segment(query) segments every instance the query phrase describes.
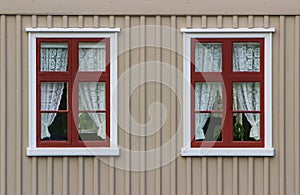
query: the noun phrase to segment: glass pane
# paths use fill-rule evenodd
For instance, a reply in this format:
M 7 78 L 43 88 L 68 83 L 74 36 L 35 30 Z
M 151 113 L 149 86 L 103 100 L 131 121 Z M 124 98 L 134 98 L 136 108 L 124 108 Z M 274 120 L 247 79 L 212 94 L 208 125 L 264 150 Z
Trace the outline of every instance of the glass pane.
M 63 141 L 67 140 L 68 128 L 68 118 L 67 113 L 41 113 L 41 139 L 44 140 L 59 140 Z
M 80 43 L 79 44 L 79 71 L 105 71 L 106 65 L 106 46 L 104 42 L 82 42 Z
M 220 43 L 196 43 L 195 46 L 195 71 L 198 72 L 221 72 L 222 70 L 222 44 Z
M 258 113 L 234 113 L 233 116 L 234 125 L 233 128 L 233 140 L 236 141 L 259 141 L 260 139 L 260 114 Z
M 222 141 L 222 113 L 196 113 L 195 116 L 195 140 L 210 141 Z
M 41 55 L 40 62 L 40 71 L 56 72 L 60 72 L 67 71 L 68 59 L 68 44 L 64 42 L 43 42 L 42 41 L 41 46 L 40 57 Z
M 105 100 L 105 82 L 79 82 L 79 110 L 93 111 L 100 110 L 105 110 L 105 105 L 106 107 Z
M 218 82 L 196 82 L 195 85 L 195 110 L 198 111 L 204 111 L 217 110 L 221 111 L 222 109 L 222 83 Z
M 260 43 L 254 42 L 246 42 L 242 43 L 233 43 L 233 71 L 237 71 L 258 72 L 260 71 Z
M 79 113 L 78 122 L 79 139 L 83 141 L 101 140 L 105 140 L 106 138 L 106 114 L 104 113 L 100 113 L 90 112 L 88 113 Z
M 260 83 L 258 82 L 234 82 L 233 85 L 233 107 L 235 111 L 260 111 Z
M 68 100 L 68 95 L 67 90 L 68 92 L 68 86 L 66 82 L 41 82 L 40 86 L 41 92 L 41 110 L 48 111 L 67 110 Z

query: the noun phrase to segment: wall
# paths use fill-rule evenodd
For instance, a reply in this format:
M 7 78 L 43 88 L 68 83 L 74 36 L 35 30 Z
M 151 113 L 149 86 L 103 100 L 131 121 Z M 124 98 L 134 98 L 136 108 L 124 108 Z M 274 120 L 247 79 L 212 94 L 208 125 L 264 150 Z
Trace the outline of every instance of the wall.
M 44 0 L 0 0 L 0 13 L 7 14 L 22 14 L 26 15 L 39 14 L 46 15 L 44 14 L 67 15 L 91 15 L 95 14 L 108 15 L 165 15 L 172 15 L 176 12 L 176 15 L 198 15 L 202 14 L 213 15 L 250 15 L 254 13 L 257 15 L 295 15 L 300 13 L 300 2 L 295 0 L 287 0 L 283 1 L 279 0 L 226 0 L 222 1 L 218 0 L 212 0 L 208 1 L 202 0 L 166 0 L 162 1 L 158 0 L 128 0 L 124 1 L 116 0 L 87 0 L 83 1 L 79 0 L 51 0 L 51 2 Z
M 137 16 L 105 16 L 91 15 L 87 16 L 37 15 L 0 15 L 0 189 L 0 195 L 61 195 L 74 194 L 133 195 L 137 194 L 158 195 L 184 195 L 216 195 L 254 195 L 268 195 L 300 194 L 300 177 L 299 94 L 299 78 L 300 16 Z M 26 149 L 28 142 L 28 79 L 28 42 L 25 27 L 120 27 L 119 42 L 119 78 L 123 79 L 119 86 L 119 119 L 121 124 L 119 130 L 119 143 L 122 154 L 118 157 L 26 157 Z M 182 143 L 182 86 L 180 76 L 183 70 L 183 59 L 182 54 L 183 40 L 180 31 L 181 27 L 275 27 L 276 31 L 273 36 L 273 145 L 275 149 L 275 157 L 180 157 L 180 150 Z M 149 77 L 162 81 L 157 83 L 149 82 L 141 85 L 130 93 L 136 82 L 148 81 Z M 165 81 L 174 84 L 174 91 L 168 86 L 161 84 Z M 161 102 L 165 107 L 150 107 L 155 102 Z M 162 111 L 166 111 L 166 120 L 162 127 L 163 117 Z M 143 124 L 149 122 L 148 126 L 136 126 L 135 122 Z M 135 66 L 144 62 L 146 66 Z M 141 74 L 136 74 L 136 70 Z

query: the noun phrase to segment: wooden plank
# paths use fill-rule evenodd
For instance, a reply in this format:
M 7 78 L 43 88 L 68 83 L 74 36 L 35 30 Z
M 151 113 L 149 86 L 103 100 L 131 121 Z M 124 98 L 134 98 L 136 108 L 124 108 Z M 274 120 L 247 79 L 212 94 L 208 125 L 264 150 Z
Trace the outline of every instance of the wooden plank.
M 222 157 L 218 157 L 217 160 L 217 195 L 222 195 L 223 193 L 223 161 Z
M 77 158 L 78 162 L 78 179 L 77 177 L 78 181 L 78 195 L 84 195 L 84 162 L 83 157 L 79 157 Z
M 253 157 L 249 157 L 248 160 L 248 195 L 254 195 L 254 169 L 255 171 L 254 166 L 254 159 Z
M 52 17 L 53 16 L 49 15 L 47 17 L 47 25 L 46 23 L 47 28 L 51 28 L 52 26 Z
M 22 155 L 22 123 L 22 116 L 23 112 L 22 101 L 22 70 L 22 33 L 21 35 L 22 29 L 22 19 L 20 15 L 17 15 L 16 18 L 16 78 L 16 120 L 16 160 L 16 193 L 17 195 L 21 195 L 22 193 L 22 160 L 23 162 Z
M 125 57 L 125 72 L 128 71 L 126 74 L 125 79 L 125 89 L 124 93 L 125 103 L 126 103 L 124 111 L 125 111 L 125 128 L 124 145 L 125 153 L 124 151 L 125 164 L 124 169 L 125 173 L 124 177 L 125 187 L 124 195 L 130 195 L 130 189 L 131 177 L 130 173 L 131 167 L 130 162 L 131 164 L 130 155 L 131 143 L 130 136 L 131 128 L 130 130 L 131 125 L 130 116 L 126 113 L 130 113 L 129 109 L 128 111 L 129 105 L 128 107 L 129 102 L 130 92 L 130 76 L 131 78 L 130 69 L 131 62 L 130 53 L 130 16 L 125 16 L 124 20 L 125 24 L 125 30 L 126 28 L 125 35 Z
M 115 18 L 112 14 L 110 17 L 109 15 L 109 26 L 110 28 L 114 28 L 115 26 Z
M 202 189 L 201 188 L 202 195 L 208 195 L 208 172 L 207 157 L 202 157 L 202 161 L 201 165 L 202 165 L 201 169 L 201 173 Z M 191 158 L 190 156 L 189 159 Z M 192 171 L 191 169 L 190 171 Z
M 172 32 L 171 25 L 171 17 L 161 17 L 161 32 L 160 30 L 161 38 L 161 49 L 160 47 L 161 53 L 161 74 L 160 84 L 161 90 L 161 103 L 162 105 L 160 109 L 161 111 L 160 121 L 161 125 L 161 141 L 160 145 L 161 161 L 160 168 L 161 166 L 161 193 L 162 195 L 166 194 L 170 194 L 171 186 L 171 165 L 172 157 L 171 150 L 172 152 L 171 143 L 172 139 L 171 130 L 171 117 L 170 119 L 171 114 L 170 110 L 171 110 L 172 93 L 171 86 L 171 76 L 172 72 L 171 65 L 171 53 L 172 55 L 171 46 L 171 36 Z
M 202 28 L 207 28 L 207 16 L 202 16 Z
M 1 81 L 0 86 L 1 86 L 0 91 L 1 95 L 0 99 L 1 103 L 0 108 L 1 108 L 0 117 L 1 115 L 0 122 L 0 136 L 1 134 L 0 141 L 1 146 L 0 148 L 0 152 L 1 156 L 0 161 L 0 170 L 1 174 L 0 179 L 1 177 L 0 186 L 1 194 L 6 194 L 6 173 L 7 175 L 6 166 L 6 104 L 6 59 L 6 28 L 6 17 L 5 15 L 1 15 L 0 37 L 1 37 L 0 53 L 0 57 L 1 61 L 0 60 L 1 78 L 0 76 Z
M 147 127 L 142 124 L 146 124 L 146 90 L 145 84 L 146 78 L 146 69 L 145 65 L 146 57 L 146 50 L 145 46 L 146 40 L 146 32 L 145 28 L 146 22 L 145 16 L 139 16 L 140 28 L 139 32 L 140 36 L 140 40 L 139 45 L 140 43 L 139 52 L 139 58 L 141 66 L 140 67 L 140 81 L 142 85 L 140 87 L 140 100 L 139 104 L 140 114 L 140 122 L 141 126 L 140 133 L 140 182 L 140 194 L 142 195 L 146 195 L 146 139 L 144 135 L 146 134 L 146 128 Z
M 6 194 L 16 194 L 16 188 L 15 184 L 16 178 L 16 172 L 17 160 L 16 156 L 17 146 L 16 142 L 17 132 L 16 128 L 17 126 L 15 117 L 17 116 L 16 111 L 17 110 L 16 105 L 16 82 L 17 82 L 15 78 L 16 71 L 16 18 L 15 16 L 6 16 L 6 27 L 7 28 L 6 35 L 6 43 L 7 41 L 6 50 L 6 76 L 7 74 L 6 81 L 6 106 L 7 110 L 6 111 L 6 129 L 2 129 L 6 132 L 6 146 L 5 150 L 6 154 Z
M 232 166 L 233 172 L 233 176 L 231 177 L 233 177 L 232 181 L 233 187 L 233 195 L 238 195 L 239 189 L 239 182 L 238 178 L 239 180 L 238 173 L 238 157 L 233 157 L 233 162 L 232 164 L 233 168 Z
M 155 86 L 155 101 L 161 103 L 162 99 L 161 86 L 161 77 L 162 79 L 161 70 L 161 58 L 162 60 L 161 51 L 161 18 L 160 16 L 156 16 L 155 31 L 155 61 L 156 65 L 155 74 L 156 85 Z M 162 132 L 161 125 L 161 111 L 162 111 L 160 106 L 159 104 L 159 109 L 157 106 L 155 112 L 156 112 L 155 117 L 157 117 L 156 120 L 156 125 L 155 130 L 156 128 L 155 141 L 155 160 L 156 165 L 155 168 L 156 193 L 157 195 L 161 194 L 161 134 L 162 136 L 161 130 Z
M 270 193 L 270 164 L 269 159 L 268 157 L 264 157 L 264 193 L 265 195 L 269 195 Z M 269 16 L 264 16 L 264 28 L 269 28 L 270 26 L 269 27 L 270 23 L 270 19 Z
M 177 128 L 178 128 L 177 123 L 177 92 L 177 83 L 176 72 L 173 70 L 171 70 L 171 81 L 174 85 L 174 91 L 171 95 L 171 106 L 170 111 L 171 131 L 171 135 L 170 139 L 171 143 L 171 173 L 170 177 L 171 181 L 171 194 L 175 195 L 177 191 L 176 190 L 177 174 L 176 170 L 177 162 Z M 171 16 L 171 48 L 170 46 L 171 52 L 171 61 L 170 63 L 175 70 L 177 70 L 177 60 L 176 56 L 177 40 L 177 20 L 176 16 Z
M 278 82 L 279 92 L 278 96 L 279 98 L 279 116 L 280 120 L 278 120 L 279 138 L 280 147 L 279 145 L 280 162 L 279 173 L 280 177 L 279 192 L 280 195 L 284 195 L 285 193 L 285 162 L 285 113 L 284 115 L 285 108 L 284 110 L 285 102 L 285 50 L 285 16 L 280 16 L 280 38 L 279 59 L 279 72 L 278 70 L 279 78 Z
M 248 28 L 253 28 L 254 26 L 254 17 L 252 16 L 248 16 Z
M 232 17 L 233 23 L 232 21 L 233 25 L 233 28 L 238 28 L 239 21 L 238 20 L 238 16 L 233 16 L 233 19 Z
M 64 15 L 63 18 L 63 28 L 69 27 L 68 26 L 68 22 L 69 24 L 68 20 L 68 16 Z
M 217 16 L 217 28 L 222 28 L 223 26 L 223 17 L 221 16 Z
M 31 184 L 31 194 L 33 195 L 37 195 L 37 157 L 32 157 L 31 164 L 32 162 L 31 171 L 31 175 L 32 179 Z M 33 27 L 37 27 L 37 16 L 35 15 L 33 15 L 31 19 L 31 24 L 32 22 L 31 26 Z
M 62 186 L 63 195 L 68 195 L 69 193 L 69 185 L 68 187 L 69 181 L 69 165 L 68 167 L 69 162 L 69 158 L 67 157 L 63 157 L 63 188 Z
M 295 159 L 295 167 L 294 172 L 295 176 L 294 181 L 294 193 L 296 194 L 300 194 L 300 186 L 298 185 L 300 182 L 300 143 L 299 122 L 299 106 L 300 108 L 299 102 L 299 98 L 300 94 L 299 89 L 299 82 L 300 84 L 299 76 L 300 56 L 299 58 L 300 48 L 300 20 L 300 16 L 295 16 L 295 35 L 294 39 L 295 43 L 295 47 L 294 72 L 294 94 L 295 92 L 294 101 L 294 128 L 295 134 L 294 139 L 294 145 L 295 151 L 294 155 Z
M 190 16 L 186 16 L 186 28 L 191 28 L 192 26 L 192 17 Z

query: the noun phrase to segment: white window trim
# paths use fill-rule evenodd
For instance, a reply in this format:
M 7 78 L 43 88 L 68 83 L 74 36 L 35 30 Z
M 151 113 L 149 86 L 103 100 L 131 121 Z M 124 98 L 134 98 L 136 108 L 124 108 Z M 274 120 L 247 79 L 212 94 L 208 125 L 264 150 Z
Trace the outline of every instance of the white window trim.
M 183 33 L 183 49 L 184 57 L 183 66 L 184 64 L 183 72 L 184 76 L 183 91 L 183 142 L 183 146 L 181 150 L 181 156 L 274 156 L 274 149 L 272 146 L 272 34 L 276 30 L 273 28 L 239 28 L 235 29 L 231 28 L 208 28 L 204 29 L 196 28 L 191 29 L 183 28 L 181 30 Z M 264 132 L 265 138 L 264 142 L 265 144 L 264 148 L 212 148 L 202 147 L 197 148 L 191 147 L 191 110 L 190 106 L 191 104 L 190 100 L 191 96 L 190 83 L 191 76 L 190 72 L 191 40 L 193 38 L 264 38 L 265 47 L 264 56 L 265 54 L 264 65 L 264 72 L 265 70 L 264 79 L 264 101 L 265 121 Z
M 29 77 L 29 139 L 29 146 L 27 149 L 27 156 L 119 156 L 120 150 L 117 145 L 118 137 L 117 129 L 118 131 L 117 119 L 118 113 L 117 106 L 112 106 L 117 104 L 117 75 L 118 71 L 117 64 L 117 50 L 118 52 L 117 34 L 120 30 L 120 28 L 26 28 L 29 40 L 29 63 L 28 67 Z M 36 142 L 36 38 L 110 38 L 110 93 L 111 91 L 110 98 L 110 146 L 108 147 L 41 147 L 37 147 Z

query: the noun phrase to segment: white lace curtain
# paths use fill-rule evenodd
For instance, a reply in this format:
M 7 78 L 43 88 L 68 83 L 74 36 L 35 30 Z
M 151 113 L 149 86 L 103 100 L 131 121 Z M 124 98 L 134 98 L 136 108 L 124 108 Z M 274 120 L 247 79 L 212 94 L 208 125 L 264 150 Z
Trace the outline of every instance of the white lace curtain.
M 233 67 L 234 71 L 244 71 L 251 72 L 260 71 L 260 43 L 234 43 L 233 48 Z M 237 82 L 233 84 L 234 106 L 234 110 L 253 111 L 260 111 L 260 82 Z M 260 114 L 256 113 L 245 113 L 246 118 L 251 125 L 250 134 L 249 136 L 256 140 L 260 140 Z
M 222 72 L 222 43 L 195 43 L 195 72 Z M 211 83 L 199 82 L 195 84 L 195 111 L 208 111 L 213 109 L 217 95 L 222 98 L 222 88 L 220 83 Z M 197 140 L 201 139 L 205 139 L 204 131 L 203 129 L 208 119 L 212 115 L 209 113 L 195 113 L 195 139 Z
M 68 59 L 68 53 L 67 44 L 65 43 L 42 43 L 41 46 L 41 63 L 40 67 L 41 71 L 56 71 L 54 72 L 61 71 L 66 71 L 67 67 Z
M 258 43 L 234 43 L 233 46 L 233 71 L 248 71 L 252 72 L 256 71 L 260 71 L 260 44 Z
M 234 83 L 233 87 L 234 99 L 234 110 L 253 111 L 259 111 L 260 109 L 260 84 L 257 82 L 237 82 L 239 83 Z M 245 113 L 245 115 L 248 121 L 251 124 L 250 135 L 248 135 L 256 140 L 260 140 L 260 114 L 256 113 Z
M 260 71 L 260 43 L 234 43 L 233 48 L 233 71 Z M 217 72 L 222 70 L 222 49 L 221 44 L 207 43 L 197 43 L 195 50 L 195 57 L 196 71 L 201 72 Z M 260 85 L 256 82 L 251 83 L 247 82 L 242 82 L 236 83 L 233 86 L 235 110 L 251 111 L 255 110 L 256 111 L 260 110 Z M 218 94 L 221 98 L 222 96 L 221 84 L 219 87 L 217 83 L 197 83 L 195 86 L 195 110 L 212 110 L 215 103 L 216 97 Z M 195 116 L 195 139 L 205 139 L 203 127 L 204 127 L 210 115 L 209 113 L 197 113 Z M 251 125 L 250 136 L 258 141 L 260 138 L 260 115 L 256 113 L 245 113 L 246 117 Z
M 67 69 L 68 49 L 64 45 L 58 44 L 57 45 L 50 43 L 42 44 L 41 53 L 41 71 L 66 71 Z M 63 92 L 64 86 L 64 82 L 42 82 L 40 87 L 41 89 L 41 111 L 58 111 L 60 103 Z M 55 113 L 41 113 L 41 139 L 48 138 L 52 137 L 48 128 L 53 122 L 57 114 Z
M 196 43 L 195 46 L 195 71 L 198 72 L 221 72 L 222 70 L 222 44 L 220 43 Z
M 98 129 L 97 134 L 100 138 L 105 139 L 106 137 L 106 117 L 105 113 L 100 113 L 92 112 L 93 111 L 101 110 L 105 110 L 105 83 L 101 82 L 80 82 L 79 85 L 79 110 L 83 110 L 92 111 L 87 113 L 88 114 L 94 122 Z
M 215 105 L 219 103 L 217 102 L 216 101 L 216 97 L 219 96 L 219 99 L 222 99 L 222 88 L 221 83 L 211 82 L 199 82 L 195 84 L 195 110 L 198 111 L 207 111 L 215 109 L 213 108 L 218 108 L 223 107 L 220 105 Z M 197 140 L 201 139 L 205 139 L 204 131 L 203 128 L 205 125 L 208 119 L 211 115 L 210 113 L 196 113 L 195 116 L 195 123 L 196 121 L 195 128 L 195 139 Z
M 79 43 L 79 71 L 105 71 L 106 65 L 106 56 L 105 43 L 101 42 L 99 43 Z

